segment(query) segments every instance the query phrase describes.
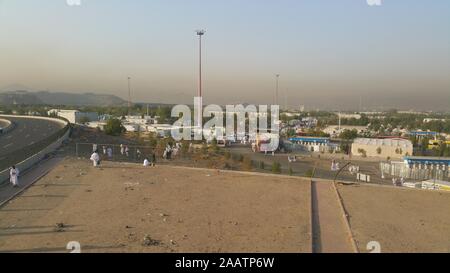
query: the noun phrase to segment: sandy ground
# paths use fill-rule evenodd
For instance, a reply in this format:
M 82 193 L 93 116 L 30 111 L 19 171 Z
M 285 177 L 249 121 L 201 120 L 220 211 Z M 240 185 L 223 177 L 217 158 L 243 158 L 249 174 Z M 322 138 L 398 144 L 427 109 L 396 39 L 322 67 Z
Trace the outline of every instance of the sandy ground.
M 450 252 L 450 194 L 445 192 L 437 192 L 409 189 L 403 189 L 387 187 L 361 186 L 339 186 L 338 189 L 342 196 L 345 207 L 350 216 L 350 223 L 360 252 L 367 252 L 367 242 L 376 241 L 380 242 L 382 252 Z
M 331 182 L 314 182 L 312 184 L 312 212 L 313 234 L 313 248 L 314 253 L 353 253 L 355 250 L 351 242 L 351 234 L 345 222 L 344 214 L 337 194 L 335 188 Z
M 135 165 L 122 165 L 118 163 L 108 163 L 100 169 L 93 169 L 87 162 L 68 158 L 63 163 L 29 189 L 24 194 L 0 209 L 0 252 L 68 252 L 65 247 L 69 241 L 79 241 L 83 252 L 311 252 L 310 209 L 310 182 L 297 179 L 255 176 L 239 173 L 221 173 L 211 170 L 175 169 L 166 165 L 148 169 Z M 143 245 L 145 236 L 149 245 Z M 65 224 L 57 229 L 58 222 Z

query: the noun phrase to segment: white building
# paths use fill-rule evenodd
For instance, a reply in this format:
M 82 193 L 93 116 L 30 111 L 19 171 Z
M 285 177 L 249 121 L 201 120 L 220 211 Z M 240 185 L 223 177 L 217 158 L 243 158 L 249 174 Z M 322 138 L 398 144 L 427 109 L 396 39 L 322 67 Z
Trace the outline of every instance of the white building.
M 345 119 L 356 119 L 358 120 L 362 118 L 361 114 L 350 114 L 342 113 L 338 113 L 338 116 L 340 116 L 340 118 Z
M 86 123 L 86 127 L 87 126 L 91 128 L 97 129 L 97 128 L 101 130 L 102 131 L 104 131 L 104 129 L 107 123 L 106 121 L 94 121 Z
M 83 122 L 85 120 L 89 122 L 96 121 L 98 120 L 98 113 L 90 112 L 81 112 L 77 110 L 67 110 L 57 109 L 53 109 L 47 112 L 49 116 L 54 115 L 55 115 L 59 117 L 67 119 L 70 123 L 75 124 L 79 124 Z
M 363 134 L 367 132 L 368 131 L 368 127 L 366 126 L 353 126 L 341 125 L 343 126 L 336 125 L 332 125 L 327 127 L 322 131 L 327 134 L 328 134 L 333 137 L 338 136 L 344 131 L 346 130 L 353 131 L 351 130 L 355 130 L 359 133 L 357 134 Z
M 125 116 L 125 121 L 126 123 L 143 125 L 156 124 L 158 123 L 157 119 L 149 116 L 143 116 L 145 117 L 139 116 Z
M 428 123 L 436 121 L 441 122 L 446 122 L 446 119 L 442 119 L 430 118 L 426 118 L 422 121 L 425 123 Z
M 353 143 L 351 151 L 352 155 L 359 156 L 375 157 L 386 158 L 395 158 L 399 159 L 405 156 L 409 156 L 413 155 L 413 143 L 409 140 L 398 138 L 381 139 L 369 138 L 356 138 Z

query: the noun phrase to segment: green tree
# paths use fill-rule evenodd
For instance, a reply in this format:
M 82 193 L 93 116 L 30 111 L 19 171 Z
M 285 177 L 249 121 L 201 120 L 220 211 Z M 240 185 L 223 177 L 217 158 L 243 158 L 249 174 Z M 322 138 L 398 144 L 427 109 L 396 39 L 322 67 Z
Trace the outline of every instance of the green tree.
M 116 119 L 110 119 L 105 126 L 105 133 L 109 135 L 117 136 L 125 132 L 126 130 L 123 126 L 120 120 Z
M 356 138 L 358 137 L 358 133 L 356 129 L 350 130 L 346 130 L 348 129 L 344 130 L 340 135 L 339 138 L 347 140 L 351 140 Z

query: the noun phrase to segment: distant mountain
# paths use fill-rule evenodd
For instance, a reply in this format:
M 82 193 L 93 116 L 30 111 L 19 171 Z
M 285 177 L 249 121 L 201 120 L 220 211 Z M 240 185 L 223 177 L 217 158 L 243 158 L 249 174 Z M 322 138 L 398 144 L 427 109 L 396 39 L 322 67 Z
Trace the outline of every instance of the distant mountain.
M 126 105 L 126 101 L 114 95 L 86 93 L 84 94 L 77 94 L 58 92 L 52 93 L 54 92 L 41 91 L 37 92 L 17 91 L 7 92 L 0 93 L 0 105 L 12 105 L 16 104 L 41 105 L 43 104 L 48 105 L 57 105 L 80 106 L 111 106 Z
M 0 105 L 19 105 L 23 104 L 32 105 L 37 104 L 37 105 L 41 104 L 45 104 L 33 93 L 30 93 L 26 91 L 17 91 L 13 92 L 8 92 L 0 93 Z

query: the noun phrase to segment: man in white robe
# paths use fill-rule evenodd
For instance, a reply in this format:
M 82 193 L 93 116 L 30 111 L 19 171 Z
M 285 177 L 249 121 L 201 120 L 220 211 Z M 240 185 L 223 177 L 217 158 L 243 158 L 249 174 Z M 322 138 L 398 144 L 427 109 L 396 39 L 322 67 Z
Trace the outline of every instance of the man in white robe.
M 10 170 L 10 182 L 12 183 L 13 187 L 19 187 L 19 180 L 18 182 L 19 174 L 19 169 L 18 169 L 14 166 L 12 166 Z
M 150 166 L 150 163 L 148 159 L 146 157 L 143 164 L 144 167 L 146 167 Z
M 93 161 L 93 166 L 96 167 L 99 165 L 100 161 L 100 157 L 97 151 L 95 151 L 91 156 L 90 160 Z

